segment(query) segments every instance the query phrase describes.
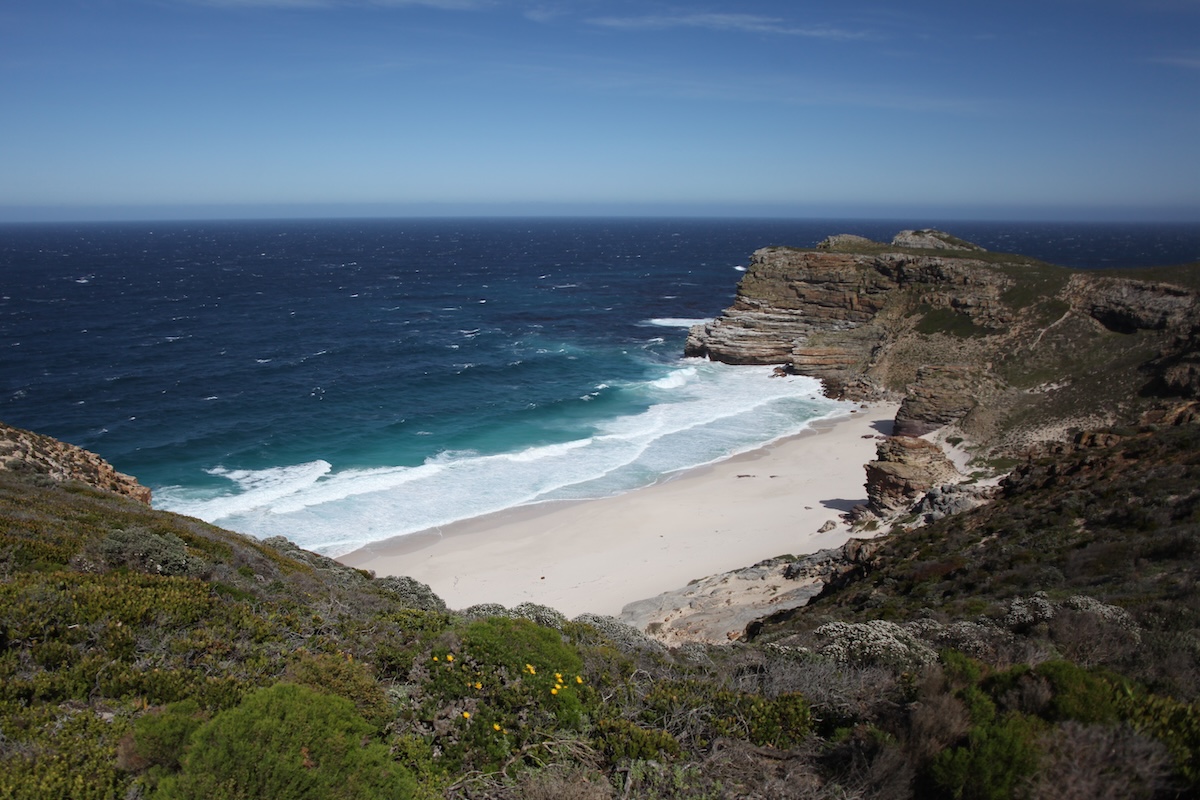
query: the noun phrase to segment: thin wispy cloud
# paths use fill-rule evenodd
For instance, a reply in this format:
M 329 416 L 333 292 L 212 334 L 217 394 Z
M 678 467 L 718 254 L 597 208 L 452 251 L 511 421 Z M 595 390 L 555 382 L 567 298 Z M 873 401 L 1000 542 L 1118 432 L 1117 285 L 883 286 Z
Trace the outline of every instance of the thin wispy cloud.
M 1200 70 L 1200 56 L 1192 55 L 1186 56 L 1172 56 L 1153 59 L 1154 63 L 1164 64 L 1170 66 L 1179 67 L 1187 69 L 1196 69 Z
M 826 26 L 795 26 L 780 18 L 746 14 L 698 13 L 678 15 L 656 15 L 632 17 L 605 17 L 588 19 L 589 23 L 597 26 L 629 30 L 658 30 L 674 28 L 697 28 L 722 31 L 844 40 L 869 38 L 869 34 L 861 31 L 852 31 Z

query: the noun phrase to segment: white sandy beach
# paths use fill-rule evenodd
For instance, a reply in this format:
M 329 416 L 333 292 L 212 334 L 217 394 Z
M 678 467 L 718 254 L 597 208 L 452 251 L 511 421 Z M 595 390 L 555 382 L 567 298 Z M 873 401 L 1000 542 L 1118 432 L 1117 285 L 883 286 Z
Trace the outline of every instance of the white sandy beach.
M 436 530 L 377 543 L 338 558 L 344 563 L 382 575 L 408 575 L 427 584 L 454 609 L 491 601 L 510 607 L 526 602 L 548 605 L 571 617 L 586 612 L 617 615 L 626 604 L 684 586 L 693 579 L 747 566 L 781 554 L 805 554 L 844 543 L 849 532 L 839 516 L 866 499 L 864 464 L 874 458 L 878 435 L 890 433 L 897 406 L 878 404 L 814 426 L 815 430 L 621 496 L 581 502 L 540 504 L 473 519 Z M 830 519 L 838 525 L 824 534 L 817 531 Z

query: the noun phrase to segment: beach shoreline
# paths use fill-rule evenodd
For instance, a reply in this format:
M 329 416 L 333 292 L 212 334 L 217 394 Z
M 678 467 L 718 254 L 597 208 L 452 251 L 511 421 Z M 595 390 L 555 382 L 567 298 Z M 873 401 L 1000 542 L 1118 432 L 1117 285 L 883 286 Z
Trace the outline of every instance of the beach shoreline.
M 625 605 L 682 587 L 693 580 L 736 569 L 784 554 L 799 555 L 842 544 L 850 535 L 842 515 L 866 500 L 864 464 L 874 458 L 878 438 L 891 432 L 896 404 L 857 405 L 848 414 L 816 421 L 802 433 L 618 496 L 523 506 L 368 545 L 337 558 L 344 564 L 380 575 L 406 575 L 427 584 L 454 609 L 482 603 L 498 603 L 509 608 L 527 602 L 553 607 L 570 618 L 586 612 L 616 616 Z

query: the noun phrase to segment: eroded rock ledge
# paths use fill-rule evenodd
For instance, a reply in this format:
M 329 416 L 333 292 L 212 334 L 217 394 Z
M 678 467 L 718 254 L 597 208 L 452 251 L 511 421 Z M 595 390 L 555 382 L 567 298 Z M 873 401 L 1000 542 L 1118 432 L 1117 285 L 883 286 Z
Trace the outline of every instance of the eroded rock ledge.
M 722 644 L 744 638 L 758 619 L 782 615 L 806 605 L 824 590 L 861 566 L 876 549 L 870 541 L 854 539 L 843 546 L 800 557 L 784 556 L 763 561 L 753 566 L 700 579 L 685 587 L 626 605 L 618 618 L 621 622 L 639 630 L 668 646 L 676 646 L 689 642 Z
M 151 490 L 132 477 L 117 471 L 101 457 L 84 449 L 60 441 L 51 437 L 16 428 L 0 421 L 0 469 L 43 475 L 57 481 L 75 480 L 100 489 L 117 493 L 149 505 L 151 501 Z

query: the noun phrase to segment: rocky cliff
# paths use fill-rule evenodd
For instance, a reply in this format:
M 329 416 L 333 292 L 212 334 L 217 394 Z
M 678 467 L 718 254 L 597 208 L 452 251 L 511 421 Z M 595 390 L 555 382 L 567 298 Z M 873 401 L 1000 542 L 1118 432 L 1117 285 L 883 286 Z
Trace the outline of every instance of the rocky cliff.
M 151 501 L 151 490 L 132 477 L 116 471 L 109 463 L 94 453 L 49 437 L 10 426 L 0 421 L 0 470 L 46 475 L 56 481 L 78 481 L 100 489 L 117 493 L 149 505 Z
M 884 396 L 902 400 L 896 432 L 903 435 L 958 434 L 985 445 L 991 454 L 1013 454 L 1034 442 L 1062 440 L 1071 430 L 1135 423 L 1162 406 L 1166 398 L 1191 399 L 1200 395 L 1200 304 L 1196 288 L 1181 281 L 1136 279 L 1136 273 L 1075 272 L 1020 256 L 992 253 L 939 231 L 904 231 L 888 245 L 849 235 L 832 236 L 812 250 L 772 247 L 755 252 L 732 306 L 714 320 L 690 330 L 685 353 L 737 364 L 781 364 L 793 372 L 820 378 L 828 395 L 861 400 Z M 1182 270 L 1167 277 L 1187 278 Z

